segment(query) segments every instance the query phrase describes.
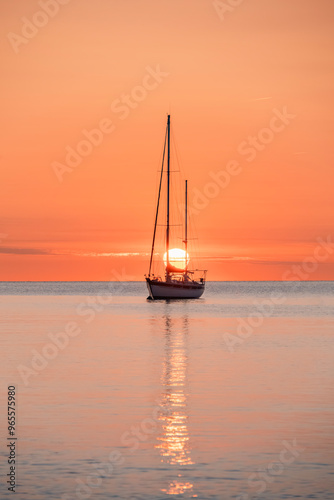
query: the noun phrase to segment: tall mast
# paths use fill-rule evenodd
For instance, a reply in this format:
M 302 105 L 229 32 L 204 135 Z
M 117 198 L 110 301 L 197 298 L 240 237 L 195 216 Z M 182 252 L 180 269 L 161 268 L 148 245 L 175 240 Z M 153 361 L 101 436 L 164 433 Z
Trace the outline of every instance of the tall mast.
M 167 222 L 166 227 L 166 249 L 167 257 L 166 276 L 168 279 L 169 275 L 169 270 L 168 272 L 169 264 L 169 246 L 170 224 L 169 218 L 170 214 L 169 215 L 170 208 L 170 115 L 168 115 L 167 122 Z
M 185 180 L 185 241 L 184 239 L 185 247 L 185 271 L 187 274 L 188 256 L 187 251 L 188 241 L 187 236 L 188 232 L 188 228 L 187 211 L 188 195 L 187 188 L 187 180 Z

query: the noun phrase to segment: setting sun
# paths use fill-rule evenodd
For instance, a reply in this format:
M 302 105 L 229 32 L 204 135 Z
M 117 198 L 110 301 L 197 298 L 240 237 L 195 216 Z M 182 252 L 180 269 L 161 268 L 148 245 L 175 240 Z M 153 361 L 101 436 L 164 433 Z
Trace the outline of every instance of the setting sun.
M 170 265 L 180 270 L 184 270 L 186 266 L 189 262 L 189 254 L 186 254 L 185 250 L 176 248 L 174 248 L 169 250 L 169 261 Z M 164 255 L 163 260 L 166 267 L 167 265 L 167 251 Z

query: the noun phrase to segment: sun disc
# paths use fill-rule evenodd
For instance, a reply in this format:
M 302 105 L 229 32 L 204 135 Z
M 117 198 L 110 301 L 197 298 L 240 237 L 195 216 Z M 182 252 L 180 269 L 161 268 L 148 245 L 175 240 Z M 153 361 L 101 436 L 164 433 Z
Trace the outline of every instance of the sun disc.
M 169 261 L 170 265 L 178 269 L 183 270 L 185 269 L 189 262 L 189 254 L 185 252 L 185 250 L 177 248 L 174 248 L 169 250 Z M 167 252 L 164 253 L 163 260 L 166 267 L 167 264 Z

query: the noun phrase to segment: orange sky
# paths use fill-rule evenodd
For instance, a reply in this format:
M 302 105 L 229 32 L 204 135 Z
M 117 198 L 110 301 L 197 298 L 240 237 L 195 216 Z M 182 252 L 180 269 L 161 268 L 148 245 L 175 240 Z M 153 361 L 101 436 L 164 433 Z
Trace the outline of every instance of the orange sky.
M 157 180 L 167 112 L 171 112 L 173 130 L 184 176 L 189 179 L 189 195 L 198 234 L 203 266 L 209 268 L 209 280 L 281 280 L 284 274 L 314 254 L 319 238 L 334 240 L 333 154 L 334 48 L 333 32 L 334 6 L 332 0 L 245 0 L 237 7 L 231 7 L 229 0 L 219 2 L 230 7 L 218 13 L 212 1 L 200 0 L 13 0 L 1 4 L 2 96 L 1 129 L 0 280 L 91 280 L 138 279 L 146 272 L 153 228 Z M 311 270 L 300 275 L 305 279 L 334 279 L 334 253 L 330 248 Z M 76 167 L 66 162 L 67 148 L 79 149 L 84 155 Z M 220 186 L 211 178 L 218 173 L 222 178 L 233 162 L 235 171 L 228 182 Z M 100 145 L 87 146 L 87 134 L 99 126 L 104 130 L 92 138 Z

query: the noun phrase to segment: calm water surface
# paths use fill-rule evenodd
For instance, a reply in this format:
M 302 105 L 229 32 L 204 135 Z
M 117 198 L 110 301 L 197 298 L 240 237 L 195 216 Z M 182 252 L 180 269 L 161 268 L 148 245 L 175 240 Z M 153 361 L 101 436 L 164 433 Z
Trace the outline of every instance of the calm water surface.
M 209 283 L 204 297 L 194 301 L 147 301 L 143 283 L 84 283 L 0 283 L 1 375 L 1 457 L 2 477 L 8 473 L 6 441 L 6 397 L 8 384 L 17 387 L 17 485 L 15 499 L 157 499 L 180 498 L 249 500 L 254 499 L 334 499 L 334 364 L 333 360 L 334 286 L 333 282 L 286 283 Z M 2 479 L 0 498 L 12 496 Z

